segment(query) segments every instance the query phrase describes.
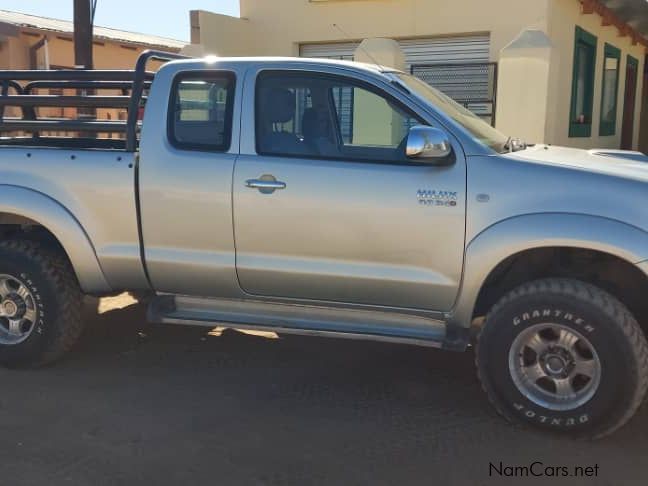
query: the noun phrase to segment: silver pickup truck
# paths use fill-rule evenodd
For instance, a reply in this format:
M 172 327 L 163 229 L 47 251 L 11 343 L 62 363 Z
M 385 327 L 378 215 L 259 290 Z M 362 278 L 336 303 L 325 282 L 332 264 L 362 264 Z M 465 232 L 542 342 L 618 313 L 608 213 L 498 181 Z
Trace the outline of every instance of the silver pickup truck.
M 42 365 L 60 357 L 73 346 L 83 329 L 80 311 L 82 296 L 131 291 L 148 296 L 151 322 L 259 329 L 335 337 L 389 341 L 463 351 L 474 345 L 478 375 L 490 401 L 503 416 L 573 436 L 600 437 L 627 423 L 642 402 L 648 383 L 648 162 L 639 153 L 529 145 L 504 135 L 427 84 L 403 72 L 349 62 L 286 58 L 176 59 L 162 53 L 147 52 L 133 71 L 0 71 L 0 350 L 0 361 L 9 366 Z M 150 61 L 168 61 L 155 74 L 144 69 Z M 106 119 L 117 108 L 121 116 Z

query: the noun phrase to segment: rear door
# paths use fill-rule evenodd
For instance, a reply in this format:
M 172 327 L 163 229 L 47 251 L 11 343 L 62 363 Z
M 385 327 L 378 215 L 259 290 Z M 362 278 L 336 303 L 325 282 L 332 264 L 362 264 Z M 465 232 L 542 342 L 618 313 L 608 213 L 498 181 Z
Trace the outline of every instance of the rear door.
M 323 73 L 267 70 L 246 85 L 242 132 L 255 135 L 252 143 L 244 143 L 235 167 L 233 190 L 233 206 L 238 278 L 243 291 L 260 296 L 440 310 L 450 308 L 458 290 L 463 258 L 465 203 L 465 161 L 460 148 L 455 144 L 452 164 L 442 167 L 412 163 L 403 154 L 408 127 L 426 122 L 399 101 L 397 92 L 346 77 Z M 431 196 L 441 192 L 448 197 L 438 202 Z

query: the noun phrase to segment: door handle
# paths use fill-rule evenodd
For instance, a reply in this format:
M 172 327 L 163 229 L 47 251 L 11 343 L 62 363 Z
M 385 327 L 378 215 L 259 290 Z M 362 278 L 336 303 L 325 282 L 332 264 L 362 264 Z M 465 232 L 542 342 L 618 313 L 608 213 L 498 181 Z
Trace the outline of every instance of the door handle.
M 250 188 L 254 188 L 258 189 L 262 193 L 267 194 L 272 193 L 276 190 L 286 189 L 286 185 L 283 181 L 278 181 L 271 175 L 265 174 L 258 179 L 248 179 L 245 183 L 246 187 Z

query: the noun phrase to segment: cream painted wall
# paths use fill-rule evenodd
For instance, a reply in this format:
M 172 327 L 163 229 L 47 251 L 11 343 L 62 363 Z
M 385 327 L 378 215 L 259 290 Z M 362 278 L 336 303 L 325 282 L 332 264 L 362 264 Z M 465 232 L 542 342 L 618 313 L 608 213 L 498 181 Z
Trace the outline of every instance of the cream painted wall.
M 199 13 L 200 33 L 191 42 L 203 44 L 210 51 L 223 56 L 238 55 L 277 55 L 298 56 L 300 43 L 358 40 L 375 37 L 404 38 L 452 35 L 475 33 L 491 33 L 491 59 L 497 61 L 501 47 L 509 43 L 524 27 L 544 21 L 549 0 L 520 1 L 516 0 L 454 0 L 450 2 L 434 0 L 241 0 L 241 19 L 205 12 Z
M 552 66 L 551 75 L 556 88 L 550 91 L 548 100 L 549 106 L 557 107 L 555 115 L 547 118 L 547 143 L 586 148 L 600 147 L 605 148 L 619 148 L 620 145 L 627 55 L 631 55 L 639 61 L 639 75 L 636 100 L 633 146 L 637 147 L 639 135 L 642 92 L 642 78 L 645 50 L 641 45 L 632 46 L 629 37 L 619 37 L 617 29 L 612 26 L 601 26 L 601 17 L 596 14 L 582 14 L 579 2 L 574 0 L 551 0 L 549 11 L 548 34 L 561 56 Z M 569 137 L 569 120 L 570 114 L 574 41 L 576 24 L 597 37 L 597 53 L 595 75 L 592 128 L 592 136 L 588 138 Z M 606 41 L 621 50 L 621 57 L 617 110 L 616 131 L 614 136 L 598 136 L 599 130 L 603 69 L 604 47 Z
M 251 26 L 251 22 L 244 18 L 239 18 L 203 11 L 191 11 L 192 27 L 192 44 L 200 44 L 206 54 L 212 54 L 222 56 L 248 56 L 261 54 L 258 47 L 263 41 Z
M 548 104 L 549 91 L 554 88 L 550 83 L 551 63 L 555 62 L 558 52 L 545 32 L 539 29 L 530 29 L 524 31 L 501 51 L 498 68 L 498 85 L 496 119 L 496 127 L 505 134 L 519 138 L 530 143 L 542 142 L 547 139 L 546 128 L 546 120 L 555 113 Z

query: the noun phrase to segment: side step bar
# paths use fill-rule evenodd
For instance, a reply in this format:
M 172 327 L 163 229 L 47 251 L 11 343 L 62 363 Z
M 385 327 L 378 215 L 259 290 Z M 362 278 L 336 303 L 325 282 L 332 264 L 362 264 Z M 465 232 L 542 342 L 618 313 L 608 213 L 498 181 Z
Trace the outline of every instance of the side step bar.
M 434 347 L 441 347 L 446 337 L 446 327 L 443 321 L 407 314 L 327 307 L 226 299 L 210 299 L 181 296 L 163 295 L 153 299 L 148 308 L 148 321 L 155 323 L 191 325 L 213 327 L 225 325 L 242 329 L 272 331 L 289 334 L 299 334 L 405 343 Z

